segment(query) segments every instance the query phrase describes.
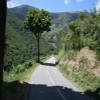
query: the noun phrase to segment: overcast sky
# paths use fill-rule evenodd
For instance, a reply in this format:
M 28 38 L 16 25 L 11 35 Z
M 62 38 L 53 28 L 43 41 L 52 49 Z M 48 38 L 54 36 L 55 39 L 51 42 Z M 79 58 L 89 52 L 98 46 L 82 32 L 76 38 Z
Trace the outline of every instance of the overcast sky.
M 51 12 L 59 12 L 72 11 L 70 12 L 75 11 L 81 11 L 88 10 L 89 11 L 95 9 L 93 8 L 100 9 L 100 0 L 12 0 L 7 3 L 9 8 L 15 7 L 20 5 L 25 4 L 30 5 L 35 7 L 44 9 Z

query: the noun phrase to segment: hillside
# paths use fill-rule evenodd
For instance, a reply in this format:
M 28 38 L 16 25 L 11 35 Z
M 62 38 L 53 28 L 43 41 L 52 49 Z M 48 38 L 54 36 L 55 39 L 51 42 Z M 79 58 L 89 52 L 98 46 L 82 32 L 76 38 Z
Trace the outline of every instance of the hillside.
M 13 15 L 17 16 L 20 20 L 24 20 L 27 14 L 30 10 L 34 9 L 34 7 L 26 5 L 20 5 L 22 6 L 18 6 L 13 8 L 9 8 L 9 10 Z
M 5 68 L 6 70 L 10 70 L 12 67 L 16 67 L 19 64 L 21 64 L 28 60 L 33 59 L 37 60 L 36 59 L 36 55 L 37 51 L 36 46 L 37 45 L 35 40 L 36 40 L 33 34 L 29 32 L 26 32 L 23 27 L 23 21 L 20 19 L 10 11 L 8 10 L 7 18 L 6 33 L 6 43 L 5 58 Z M 42 56 L 43 55 L 48 55 L 50 51 L 49 48 L 50 44 L 49 46 L 48 42 L 46 42 L 46 40 L 42 37 L 40 41 L 40 45 L 43 45 L 40 48 Z M 47 48 L 44 47 L 46 46 Z
M 56 25 L 63 24 L 74 20 L 78 18 L 79 13 L 78 12 L 74 13 L 64 12 L 59 13 L 61 12 L 57 13 L 50 13 L 52 19 L 52 23 Z M 22 5 L 14 8 L 10 8 L 9 11 L 13 13 L 12 14 L 17 16 L 20 20 L 24 20 L 27 14 L 30 10 L 34 9 L 34 7 L 26 5 Z
M 77 19 L 79 15 L 79 13 L 72 12 L 74 13 L 66 12 L 63 12 L 59 13 L 51 13 L 51 17 L 53 21 L 52 20 L 53 24 L 57 25 L 61 25 L 68 24 L 68 23 Z
M 52 19 L 52 26 L 51 31 L 47 33 L 46 32 L 43 34 L 43 38 L 44 36 L 45 38 L 49 43 L 50 44 L 52 45 L 51 50 L 55 50 L 53 51 L 56 52 L 56 49 L 57 51 L 60 46 L 59 44 L 61 40 L 60 36 L 61 38 L 62 33 L 66 31 L 66 26 L 72 21 L 76 20 L 79 16 L 79 12 L 73 13 L 63 12 L 59 13 L 61 12 L 57 13 L 50 13 L 50 15 Z M 30 10 L 34 9 L 34 7 L 26 5 L 22 5 L 14 8 L 10 8 L 9 11 L 10 12 L 11 12 L 13 16 L 14 14 L 17 18 L 23 22 L 23 21 L 25 18 L 27 14 Z

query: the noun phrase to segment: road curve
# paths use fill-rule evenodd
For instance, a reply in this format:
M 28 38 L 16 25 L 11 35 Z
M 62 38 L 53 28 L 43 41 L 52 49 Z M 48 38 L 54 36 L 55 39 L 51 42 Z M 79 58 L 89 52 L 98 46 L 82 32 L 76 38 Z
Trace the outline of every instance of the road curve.
M 37 69 L 33 73 L 30 80 L 29 85 L 28 94 L 27 92 L 26 100 L 94 100 L 83 93 L 78 89 L 74 86 L 73 86 L 69 80 L 65 79 L 65 78 L 57 68 L 56 69 L 55 63 L 55 59 L 56 58 L 52 57 L 49 59 L 44 63 L 43 63 L 37 67 Z

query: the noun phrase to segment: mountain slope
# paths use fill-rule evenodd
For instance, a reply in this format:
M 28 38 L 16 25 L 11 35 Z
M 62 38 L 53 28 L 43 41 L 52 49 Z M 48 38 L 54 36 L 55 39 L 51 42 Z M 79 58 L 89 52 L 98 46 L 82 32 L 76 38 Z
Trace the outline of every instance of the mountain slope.
M 70 21 L 75 20 L 78 16 L 79 13 L 73 13 L 63 12 L 59 13 L 61 12 L 57 13 L 50 13 L 52 20 L 53 23 L 57 25 L 58 24 L 63 24 Z M 14 8 L 10 8 L 9 10 L 20 19 L 23 20 L 24 20 L 24 19 L 29 11 L 33 9 L 34 9 L 34 7 L 26 5 L 22 5 Z
M 51 13 L 52 22 L 57 25 L 63 25 L 77 19 L 79 15 L 79 13 L 72 13 L 66 12 L 63 12 L 59 13 Z
M 31 57 L 28 53 L 30 52 L 30 50 L 33 51 L 31 49 L 27 49 L 29 48 L 28 45 L 30 41 L 26 38 L 30 37 L 27 35 L 27 37 L 24 35 L 23 34 L 21 25 L 22 27 L 22 22 L 14 15 L 9 12 L 8 13 L 7 19 L 7 23 L 6 27 L 7 25 L 6 32 L 6 44 L 5 59 L 5 65 L 7 68 L 8 70 L 8 65 L 10 69 L 11 66 L 16 66 L 18 64 L 22 63 L 27 60 L 29 59 L 27 58 L 32 58 L 33 56 Z M 31 44 L 30 47 L 32 47 Z M 32 54 L 33 55 L 33 54 L 31 51 Z
M 34 58 L 36 58 L 35 56 L 37 51 L 36 46 L 37 45 L 35 39 L 34 34 L 33 36 L 31 32 L 26 32 L 23 27 L 23 22 L 27 14 L 30 10 L 34 9 L 35 8 L 27 5 L 22 5 L 17 7 L 8 9 L 7 23 L 6 40 L 7 50 L 6 48 L 5 62 L 5 66 L 16 66 L 18 64 L 23 63 L 27 60 Z M 78 16 L 78 14 L 74 13 L 50 13 L 52 19 L 52 23 L 54 26 L 52 25 L 52 28 L 50 32 L 43 35 L 40 41 L 40 46 L 41 53 L 42 55 L 46 55 L 50 53 L 55 49 L 57 49 L 60 43 L 61 36 L 62 30 L 66 30 L 66 25 L 64 25 L 64 24 L 68 24 L 70 21 L 75 20 Z M 50 42 L 53 41 L 55 42 Z M 63 27 L 62 25 L 63 24 Z
M 50 13 L 50 15 L 52 19 L 52 28 L 50 32 L 43 35 L 43 36 L 52 46 L 51 50 L 52 49 L 54 49 L 58 48 L 59 44 L 60 44 L 61 38 L 60 38 L 62 33 L 66 31 L 67 29 L 67 25 L 72 21 L 76 20 L 79 16 L 80 13 L 78 12 L 74 13 L 64 12 L 61 12 L 57 13 Z M 22 5 L 14 8 L 9 9 L 10 12 L 12 12 L 12 14 L 17 16 L 19 19 L 23 21 L 25 18 L 28 12 L 32 10 L 33 8 L 34 10 L 34 7 L 26 5 Z M 53 44 L 52 42 L 53 40 Z
M 19 64 L 21 64 L 28 60 L 32 59 L 36 59 L 37 48 L 35 47 L 37 47 L 35 36 L 30 32 L 26 32 L 23 27 L 23 21 L 20 19 L 10 11 L 8 10 L 7 18 L 6 31 L 6 44 L 5 57 L 4 61 L 5 59 L 5 68 L 6 70 L 10 70 L 12 67 L 16 67 Z M 40 47 L 41 53 L 43 56 L 49 54 L 49 47 L 50 47 L 46 40 L 42 37 L 40 41 L 40 45 L 43 45 Z
M 10 8 L 9 10 L 12 14 L 17 16 L 20 20 L 24 20 L 24 19 L 29 11 L 33 9 L 34 9 L 34 7 L 26 5 L 20 5 L 22 6 L 13 7 L 15 8 Z

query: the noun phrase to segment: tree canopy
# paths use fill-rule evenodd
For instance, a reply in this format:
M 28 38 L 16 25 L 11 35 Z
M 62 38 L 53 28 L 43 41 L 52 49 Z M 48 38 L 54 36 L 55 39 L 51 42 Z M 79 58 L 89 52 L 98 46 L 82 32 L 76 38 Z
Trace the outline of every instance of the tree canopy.
M 49 27 L 51 24 L 51 19 L 48 12 L 47 12 L 43 10 L 35 9 L 30 12 L 29 13 L 26 18 L 24 24 L 25 28 L 28 30 L 29 30 L 34 33 L 34 34 L 37 38 L 37 34 L 39 33 L 43 33 L 45 31 L 49 31 L 50 29 L 50 27 Z

